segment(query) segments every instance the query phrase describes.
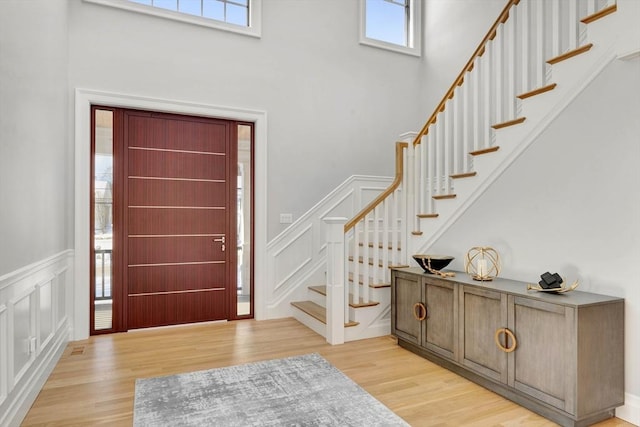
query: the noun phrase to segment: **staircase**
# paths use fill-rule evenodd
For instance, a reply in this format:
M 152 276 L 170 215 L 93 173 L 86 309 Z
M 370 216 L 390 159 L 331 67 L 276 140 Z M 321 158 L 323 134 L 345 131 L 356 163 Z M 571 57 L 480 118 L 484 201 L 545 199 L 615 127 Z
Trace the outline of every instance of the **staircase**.
M 326 283 L 310 283 L 307 292 L 308 300 L 292 302 L 294 317 L 335 344 L 347 341 L 388 334 L 390 326 L 390 267 L 408 265 L 412 253 L 424 253 L 550 124 L 605 67 L 617 58 L 639 54 L 640 31 L 634 18 L 640 15 L 640 2 L 633 0 L 510 0 L 474 53 L 423 127 L 415 136 L 396 145 L 396 178 L 390 186 L 352 219 L 327 218 L 327 240 Z

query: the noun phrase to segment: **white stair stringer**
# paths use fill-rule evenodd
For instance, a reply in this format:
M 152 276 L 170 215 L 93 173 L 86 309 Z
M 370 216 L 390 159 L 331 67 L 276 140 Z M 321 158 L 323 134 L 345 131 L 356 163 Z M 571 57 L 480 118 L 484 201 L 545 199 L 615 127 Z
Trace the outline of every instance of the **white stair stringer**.
M 618 4 L 618 12 L 590 24 L 590 30 L 585 43 L 594 43 L 589 51 L 555 64 L 551 66 L 550 83 L 558 84 L 554 90 L 522 100 L 520 116 L 526 118 L 524 123 L 492 131 L 495 138 L 494 145 L 500 147 L 496 152 L 475 156 L 473 160 L 475 177 L 455 180 L 455 199 L 439 200 L 435 201 L 438 218 L 420 219 L 420 229 L 422 235 L 412 237 L 410 247 L 411 253 L 425 253 L 446 231 L 484 192 L 538 137 L 587 86 L 613 61 L 623 54 L 629 55 L 629 40 L 640 40 L 640 26 L 629 24 L 624 17 L 625 4 L 630 2 L 621 0 Z M 637 10 L 640 1 L 628 6 Z

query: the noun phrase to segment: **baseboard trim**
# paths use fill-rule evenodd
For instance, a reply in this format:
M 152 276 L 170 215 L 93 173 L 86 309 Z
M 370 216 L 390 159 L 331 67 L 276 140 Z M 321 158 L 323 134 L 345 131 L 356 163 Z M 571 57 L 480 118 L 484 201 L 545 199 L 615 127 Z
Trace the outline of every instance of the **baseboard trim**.
M 640 396 L 633 395 L 629 393 L 625 393 L 625 404 L 615 410 L 616 417 L 631 423 L 637 426 L 640 426 Z

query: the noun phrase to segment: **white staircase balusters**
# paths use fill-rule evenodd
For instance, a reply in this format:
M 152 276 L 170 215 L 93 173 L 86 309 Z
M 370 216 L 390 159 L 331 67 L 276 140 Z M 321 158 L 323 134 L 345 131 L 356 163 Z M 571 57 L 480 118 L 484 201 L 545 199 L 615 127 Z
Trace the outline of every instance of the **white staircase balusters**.
M 467 154 L 472 151 L 473 137 L 472 128 L 473 130 L 473 119 L 474 115 L 472 106 L 473 104 L 472 93 L 473 81 L 469 72 L 465 72 L 465 83 L 460 88 L 461 96 L 462 122 L 460 131 L 461 135 L 460 155 L 461 161 L 459 173 L 466 173 L 471 170 L 469 162 L 470 156 Z
M 505 53 L 503 58 L 504 62 L 503 68 L 505 69 L 506 87 L 504 93 L 505 110 L 506 120 L 510 120 L 516 118 L 516 97 L 519 84 L 518 74 L 516 70 L 519 65 L 516 52 L 517 40 L 517 27 L 519 11 L 519 7 L 513 7 L 511 11 L 511 17 L 504 23 L 505 47 Z
M 396 179 L 390 188 L 345 225 L 344 230 L 353 265 L 343 271 L 352 271 L 351 288 L 353 302 L 372 302 L 372 286 L 390 282 L 389 266 L 408 265 L 410 256 L 419 244 L 424 244 L 425 237 L 409 238 L 411 230 L 417 236 L 421 235 L 420 225 L 429 218 L 438 218 L 436 204 L 448 202 L 434 201 L 448 195 L 456 194 L 451 176 L 462 175 L 473 176 L 475 162 L 471 152 L 477 155 L 496 150 L 497 133 L 492 126 L 500 124 L 509 125 L 521 123 L 522 102 L 517 95 L 543 92 L 553 88 L 548 60 L 583 46 L 587 37 L 584 24 L 579 20 L 611 4 L 613 0 L 511 0 L 503 12 L 425 125 L 409 144 L 398 145 L 396 151 Z M 506 147 L 498 153 L 514 149 L 505 133 L 501 133 L 498 141 Z M 345 292 L 344 320 L 349 321 L 348 296 Z M 472 187 L 461 185 L 468 198 Z M 526 138 L 528 145 L 533 137 L 518 134 L 518 138 Z M 427 241 L 439 232 L 434 228 Z M 478 163 L 478 168 L 485 165 L 492 163 Z M 452 211 L 443 210 L 451 217 Z
M 351 285 L 351 293 L 355 301 L 359 298 L 360 292 L 359 284 L 360 270 L 360 264 L 357 259 L 360 257 L 361 241 L 362 243 L 360 230 L 362 226 L 361 222 L 357 222 L 354 227 L 353 250 L 353 264 L 352 262 L 353 269 Z

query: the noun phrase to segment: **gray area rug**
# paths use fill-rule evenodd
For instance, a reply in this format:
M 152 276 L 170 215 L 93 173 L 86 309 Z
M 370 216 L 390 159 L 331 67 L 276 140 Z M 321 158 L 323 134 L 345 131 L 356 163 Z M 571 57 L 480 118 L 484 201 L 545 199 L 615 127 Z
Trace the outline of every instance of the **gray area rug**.
M 135 380 L 134 426 L 367 426 L 409 426 L 405 422 L 318 354 L 309 354 L 242 365 L 162 377 Z

